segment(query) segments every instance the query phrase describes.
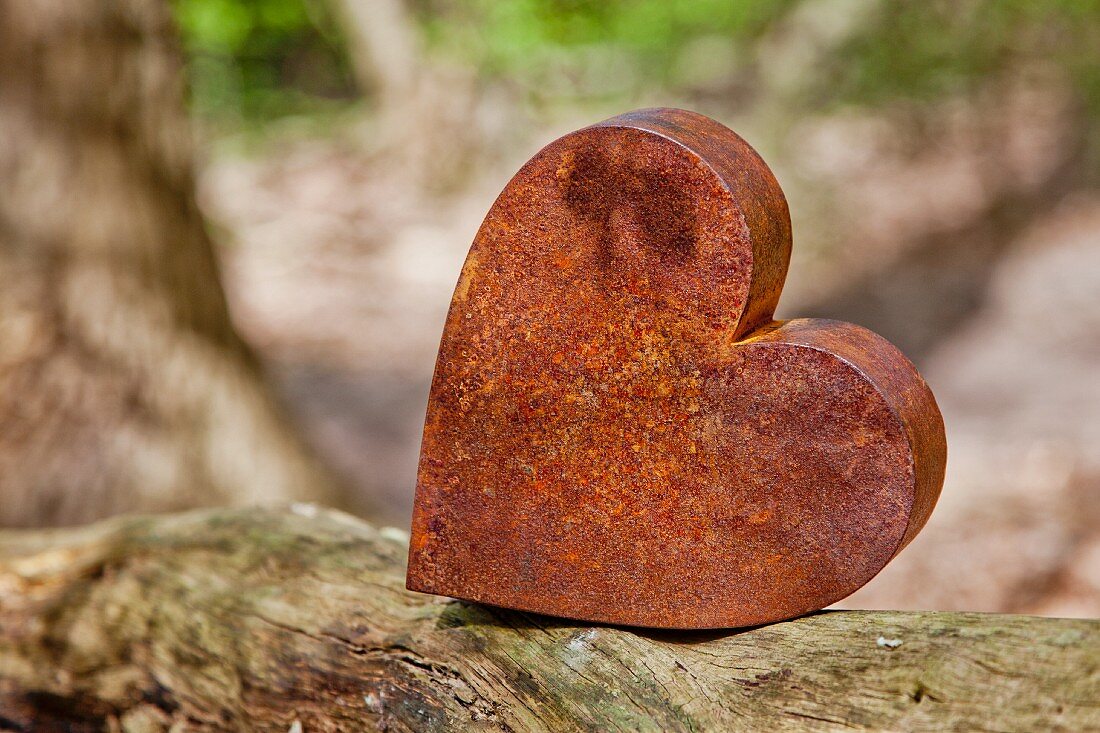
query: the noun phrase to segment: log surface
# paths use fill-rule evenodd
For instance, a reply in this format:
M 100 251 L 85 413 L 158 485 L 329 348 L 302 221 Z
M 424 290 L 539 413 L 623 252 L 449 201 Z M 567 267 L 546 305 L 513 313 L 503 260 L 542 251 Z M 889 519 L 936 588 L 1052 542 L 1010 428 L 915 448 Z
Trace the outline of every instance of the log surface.
M 0 533 L 0 730 L 302 730 L 655 731 L 754 730 L 1100 730 L 1100 622 L 981 614 L 892 612 L 828 612 L 756 629 L 689 634 L 588 626 L 419 595 L 404 590 L 405 537 L 397 530 L 381 530 L 339 513 L 299 504 L 287 510 L 212 510 L 158 518 L 124 518 L 77 530 Z

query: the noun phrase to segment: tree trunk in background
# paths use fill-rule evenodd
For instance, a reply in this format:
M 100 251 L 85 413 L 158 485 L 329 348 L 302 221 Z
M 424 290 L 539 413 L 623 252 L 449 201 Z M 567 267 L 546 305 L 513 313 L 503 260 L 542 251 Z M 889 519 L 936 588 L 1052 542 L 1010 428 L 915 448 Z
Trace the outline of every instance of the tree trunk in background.
M 373 98 L 376 108 L 376 125 L 370 136 L 370 146 L 379 152 L 386 151 L 399 154 L 393 177 L 399 177 L 414 189 L 444 190 L 458 182 L 466 181 L 478 155 L 484 155 L 486 115 L 479 110 L 480 106 L 492 101 L 476 89 L 477 79 L 473 71 L 458 64 L 433 63 L 419 33 L 416 17 L 407 0 L 329 0 L 346 39 L 355 78 L 364 93 Z M 507 112 L 506 105 L 493 108 L 491 116 L 502 119 Z
M 305 498 L 329 502 L 333 497 L 330 476 L 311 458 L 269 395 L 255 360 L 231 326 L 212 247 L 195 204 L 189 126 L 182 104 L 183 80 L 177 38 L 165 3 L 145 0 L 0 0 L 0 497 L 0 525 L 77 523 L 124 510 L 165 510 L 211 503 L 250 503 Z
M 403 0 L 331 0 L 344 31 L 356 80 L 365 92 L 375 92 L 383 110 L 393 106 L 401 106 L 409 97 L 418 81 L 421 70 L 421 57 L 414 20 L 410 17 Z

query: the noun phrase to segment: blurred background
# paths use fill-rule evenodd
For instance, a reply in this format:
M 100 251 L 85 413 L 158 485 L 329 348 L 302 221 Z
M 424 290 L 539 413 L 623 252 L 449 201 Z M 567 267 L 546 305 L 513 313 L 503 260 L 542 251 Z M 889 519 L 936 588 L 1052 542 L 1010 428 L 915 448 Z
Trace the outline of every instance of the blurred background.
M 948 429 L 949 461 L 943 496 L 926 530 L 883 573 L 844 606 L 1100 615 L 1100 0 L 963 0 L 919 3 L 884 0 L 178 0 L 0 0 L 0 521 L 4 526 L 67 525 L 121 512 L 294 500 L 329 502 L 381 523 L 408 526 L 424 409 L 443 320 L 466 250 L 495 196 L 524 161 L 558 135 L 634 107 L 679 105 L 711 115 L 746 137 L 777 172 L 794 216 L 795 255 L 778 317 L 829 316 L 870 326 L 914 359 L 937 395 Z

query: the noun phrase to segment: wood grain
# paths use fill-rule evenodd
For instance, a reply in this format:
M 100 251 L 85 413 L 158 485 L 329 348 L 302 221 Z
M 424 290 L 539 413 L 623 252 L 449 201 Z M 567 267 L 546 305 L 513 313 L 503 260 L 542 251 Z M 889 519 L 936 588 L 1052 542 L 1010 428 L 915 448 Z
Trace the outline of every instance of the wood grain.
M 372 729 L 395 731 L 484 730 L 520 731 L 887 730 L 1100 731 L 1100 621 L 952 613 L 829 612 L 736 633 L 636 632 L 607 626 L 578 626 L 550 618 L 455 602 L 404 591 L 405 537 L 398 530 L 380 530 L 343 514 L 300 504 L 285 511 L 213 510 L 172 516 L 115 520 L 77 530 L 0 533 L 0 730 L 290 730 L 297 721 L 304 732 Z

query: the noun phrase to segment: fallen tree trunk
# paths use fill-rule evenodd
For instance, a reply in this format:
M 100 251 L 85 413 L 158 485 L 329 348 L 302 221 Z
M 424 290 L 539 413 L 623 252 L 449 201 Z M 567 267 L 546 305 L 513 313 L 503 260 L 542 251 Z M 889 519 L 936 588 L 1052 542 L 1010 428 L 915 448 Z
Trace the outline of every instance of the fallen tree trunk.
M 29 730 L 361 730 L 763 730 L 1100 730 L 1100 622 L 952 613 L 832 612 L 740 632 L 677 633 L 576 626 L 563 621 L 412 594 L 403 589 L 404 537 L 397 530 L 379 530 L 342 514 L 299 504 L 286 511 L 213 510 L 158 518 L 124 518 L 77 530 L 0 533 L 0 729 Z

